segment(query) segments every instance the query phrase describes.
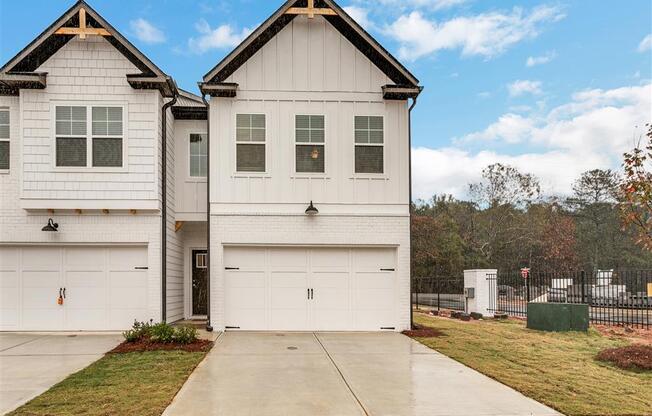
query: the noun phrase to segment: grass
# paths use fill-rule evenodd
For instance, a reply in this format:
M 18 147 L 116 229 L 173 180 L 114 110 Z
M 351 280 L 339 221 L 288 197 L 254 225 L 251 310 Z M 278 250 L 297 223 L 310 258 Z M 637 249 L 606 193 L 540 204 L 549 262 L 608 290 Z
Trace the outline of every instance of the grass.
M 619 347 L 627 344 L 625 340 L 604 336 L 592 329 L 587 333 L 550 333 L 526 329 L 524 323 L 512 320 L 463 322 L 445 318 L 437 318 L 415 313 L 415 323 L 442 331 L 444 336 L 416 339 L 426 345 L 513 388 L 534 399 L 570 416 L 643 415 L 652 415 L 652 372 L 624 370 L 594 359 L 598 352 L 607 348 Z
M 160 415 L 169 404 L 186 379 L 207 353 L 203 352 L 163 351 L 150 351 L 121 354 L 108 354 L 88 367 L 70 376 L 47 391 L 9 414 L 13 416 L 18 415 L 152 415 Z

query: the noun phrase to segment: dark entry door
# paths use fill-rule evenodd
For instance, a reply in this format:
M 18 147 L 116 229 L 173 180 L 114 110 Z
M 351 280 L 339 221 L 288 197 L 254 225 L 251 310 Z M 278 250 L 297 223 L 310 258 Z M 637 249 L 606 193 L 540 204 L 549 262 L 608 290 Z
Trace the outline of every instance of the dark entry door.
M 192 250 L 192 315 L 195 316 L 207 315 L 207 250 Z

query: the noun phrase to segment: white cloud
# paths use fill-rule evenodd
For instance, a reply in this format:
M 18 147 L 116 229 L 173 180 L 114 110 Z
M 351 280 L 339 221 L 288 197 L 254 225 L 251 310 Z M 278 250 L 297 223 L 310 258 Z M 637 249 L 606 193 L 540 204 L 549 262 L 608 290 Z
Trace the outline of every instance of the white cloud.
M 145 43 L 151 44 L 162 43 L 166 41 L 166 38 L 163 32 L 148 21 L 142 18 L 138 18 L 138 19 L 130 21 L 130 28 L 135 37 L 141 41 Z
M 200 37 L 188 39 L 188 46 L 192 52 L 200 54 L 204 53 L 212 49 L 233 48 L 243 41 L 253 30 L 244 27 L 239 33 L 228 24 L 221 25 L 213 30 L 205 19 L 200 19 L 195 26 L 196 30 L 200 33 Z
M 565 17 L 561 9 L 557 7 L 543 5 L 526 12 L 521 8 L 514 8 L 510 13 L 491 12 L 468 17 L 458 17 L 447 21 L 439 22 L 425 18 L 420 11 L 414 11 L 409 14 L 400 16 L 397 20 L 385 29 L 386 34 L 400 42 L 399 54 L 402 58 L 412 60 L 444 50 L 461 49 L 462 56 L 471 56 L 478 55 L 487 58 L 491 58 L 504 52 L 509 48 L 522 40 L 538 36 L 544 24 L 557 21 Z
M 651 51 L 652 49 L 652 34 L 648 35 L 642 39 L 638 46 L 638 51 L 642 53 Z
M 477 94 L 478 98 L 485 99 L 490 98 L 491 96 L 491 92 L 487 91 L 482 91 Z
M 345 12 L 351 16 L 356 22 L 366 30 L 373 28 L 373 21 L 372 23 L 368 16 L 369 11 L 365 8 L 356 6 L 348 6 L 343 8 Z
M 540 81 L 522 80 L 517 80 L 512 83 L 508 85 L 508 89 L 510 96 L 515 97 L 527 94 L 538 95 L 542 94 L 541 83 Z
M 553 51 L 540 56 L 532 56 L 528 57 L 526 61 L 526 65 L 527 67 L 531 67 L 548 63 L 554 59 L 556 58 L 556 53 L 557 52 Z
M 468 3 L 471 0 L 379 0 L 379 2 L 382 6 L 389 7 L 398 8 L 402 11 L 408 8 L 422 8 L 435 11 L 447 9 Z M 357 3 L 363 3 L 368 4 L 368 0 L 356 0 Z
M 652 119 L 652 84 L 607 90 L 595 89 L 575 93 L 569 102 L 542 113 L 525 116 L 509 113 L 504 115 L 484 129 L 454 140 L 453 142 L 464 146 L 438 149 L 413 148 L 413 161 L 415 198 L 428 198 L 437 193 L 450 193 L 459 197 L 466 197 L 466 184 L 479 180 L 483 167 L 496 162 L 514 165 L 520 170 L 538 175 L 548 192 L 570 194 L 573 181 L 584 171 L 596 168 L 607 168 L 618 169 L 622 162 L 622 153 L 634 147 L 636 138 L 642 131 L 644 124 Z M 486 147 L 488 141 L 500 142 L 510 145 L 528 146 L 541 151 L 518 154 L 512 151 L 508 154 L 491 151 L 472 152 L 468 150 L 469 144 L 480 142 Z

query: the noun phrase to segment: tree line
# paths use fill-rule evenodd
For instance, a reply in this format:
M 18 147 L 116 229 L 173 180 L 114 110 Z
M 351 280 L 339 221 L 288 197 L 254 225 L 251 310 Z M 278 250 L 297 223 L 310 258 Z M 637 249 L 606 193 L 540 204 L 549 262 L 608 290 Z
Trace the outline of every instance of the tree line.
M 624 155 L 623 172 L 599 169 L 584 172 L 573 184 L 572 195 L 565 197 L 543 194 L 538 178 L 508 165 L 494 164 L 486 167 L 482 173 L 482 180 L 468 185 L 468 198 L 463 200 L 447 195 L 435 195 L 428 201 L 420 200 L 412 205 L 412 274 L 416 277 L 460 277 L 464 269 L 477 268 L 495 268 L 501 271 L 515 271 L 525 266 L 538 271 L 592 271 L 614 269 L 652 269 L 652 169 L 652 128 L 648 129 L 646 145 L 643 140 L 635 150 Z

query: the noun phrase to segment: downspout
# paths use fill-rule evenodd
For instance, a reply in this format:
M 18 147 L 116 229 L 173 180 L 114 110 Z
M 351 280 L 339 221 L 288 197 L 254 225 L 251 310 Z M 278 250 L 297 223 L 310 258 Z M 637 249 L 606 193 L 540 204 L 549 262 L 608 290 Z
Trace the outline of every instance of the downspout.
M 409 157 L 409 229 L 410 255 L 410 262 L 412 258 L 412 194 L 413 196 L 412 187 L 412 138 L 411 117 L 411 113 L 417 103 L 417 96 L 415 96 L 411 105 L 408 111 L 408 141 L 409 147 L 408 151 Z M 409 293 L 410 303 L 409 301 L 410 313 L 410 329 L 414 329 L 413 304 L 412 296 L 413 286 L 413 280 L 411 266 L 410 269 L 410 274 L 409 281 L 410 286 Z
M 172 99 L 162 106 L 162 150 L 161 154 L 162 180 L 161 188 L 162 194 L 161 223 L 161 322 L 167 322 L 167 315 L 166 304 L 167 298 L 166 288 L 167 270 L 167 180 L 167 110 L 176 103 L 178 95 L 178 90 L 172 79 L 168 77 L 167 82 L 171 89 L 173 94 Z
M 206 99 L 204 94 L 202 93 L 201 97 L 206 107 L 207 113 L 207 193 L 207 204 L 206 208 L 207 212 L 206 230 L 207 240 L 207 257 L 206 261 L 207 281 L 207 314 L 206 329 L 208 332 L 212 332 L 213 328 L 211 324 L 211 293 L 210 262 L 211 255 L 210 244 L 210 199 L 210 179 L 211 175 L 210 166 L 211 155 L 210 146 L 210 113 L 209 109 L 210 105 Z

